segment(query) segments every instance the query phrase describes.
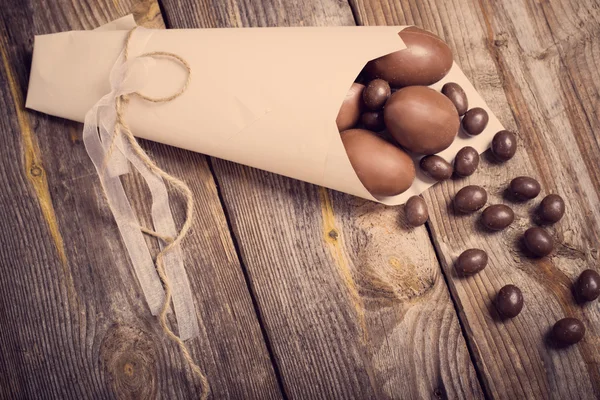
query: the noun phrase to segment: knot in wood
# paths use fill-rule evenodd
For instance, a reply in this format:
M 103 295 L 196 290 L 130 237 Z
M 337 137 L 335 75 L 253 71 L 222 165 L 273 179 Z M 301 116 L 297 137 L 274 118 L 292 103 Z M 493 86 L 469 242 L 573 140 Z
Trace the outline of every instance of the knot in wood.
M 100 352 L 103 368 L 110 375 L 116 397 L 120 399 L 149 399 L 156 398 L 157 392 L 156 346 L 147 334 L 143 331 L 134 327 L 113 325 L 107 332 L 102 341 Z

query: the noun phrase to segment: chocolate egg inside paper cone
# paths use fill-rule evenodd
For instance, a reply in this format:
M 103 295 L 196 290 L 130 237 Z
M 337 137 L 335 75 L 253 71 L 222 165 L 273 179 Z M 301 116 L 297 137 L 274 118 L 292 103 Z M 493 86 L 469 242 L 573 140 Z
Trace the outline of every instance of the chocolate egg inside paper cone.
M 127 119 L 136 136 L 240 163 L 390 205 L 402 204 L 411 196 L 422 192 L 436 182 L 419 173 L 412 186 L 404 193 L 393 197 L 375 198 L 363 186 L 349 162 L 335 122 L 341 104 L 351 84 L 368 61 L 406 47 L 398 34 L 404 27 L 389 27 L 254 28 L 177 30 L 139 30 L 133 35 L 130 46 L 130 59 L 147 52 L 164 51 L 174 53 L 186 60 L 192 71 L 191 84 L 183 95 L 167 103 L 152 103 L 132 97 L 127 112 Z M 101 97 L 110 91 L 109 74 L 123 48 L 127 31 L 74 31 L 36 37 L 26 107 L 46 113 L 82 122 L 86 113 Z M 463 146 L 470 145 L 480 153 L 488 148 L 494 134 L 504 128 L 455 63 L 448 75 L 431 87 L 439 91 L 445 82 L 456 82 L 465 90 L 471 107 L 482 107 L 489 113 L 489 122 L 484 132 L 475 138 L 459 133 L 451 146 L 438 154 L 449 162 Z M 148 70 L 135 78 L 143 82 L 142 93 L 163 96 L 178 91 L 185 80 L 186 70 L 169 60 L 156 60 Z

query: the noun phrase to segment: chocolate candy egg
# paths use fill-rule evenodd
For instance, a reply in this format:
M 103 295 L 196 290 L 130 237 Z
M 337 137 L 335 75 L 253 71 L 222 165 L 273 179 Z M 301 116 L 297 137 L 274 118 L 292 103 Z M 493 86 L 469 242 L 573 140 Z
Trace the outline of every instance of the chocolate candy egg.
M 414 227 L 420 226 L 424 224 L 427 220 L 429 216 L 427 206 L 425 201 L 422 197 L 418 196 L 413 196 L 408 199 L 405 205 L 405 213 L 408 224 Z
M 526 247 L 528 248 L 530 252 L 539 257 L 543 257 L 551 253 L 553 249 L 554 245 L 554 241 L 551 235 L 545 230 L 541 228 L 537 227 L 532 227 L 525 231 L 524 235 L 524 239 Z
M 484 269 L 488 262 L 488 256 L 485 251 L 480 249 L 473 248 L 465 251 L 460 255 L 456 263 L 457 272 L 461 275 L 465 276 L 472 275 Z
M 468 100 L 466 94 L 460 85 L 453 82 L 449 82 L 443 86 L 441 91 L 444 95 L 450 99 L 455 106 L 459 115 L 462 116 L 467 112 L 468 108 Z
M 337 127 L 340 132 L 344 131 L 353 127 L 357 124 L 360 116 L 362 93 L 364 89 L 364 85 L 356 83 L 353 83 L 346 95 L 338 114 L 336 121 Z
M 580 341 L 584 336 L 586 331 L 585 327 L 581 321 L 575 318 L 563 318 L 555 323 L 552 330 L 552 336 L 559 344 L 564 345 L 571 345 L 576 343 Z
M 488 198 L 487 193 L 482 187 L 474 185 L 469 185 L 459 190 L 455 196 L 454 201 L 454 205 L 457 210 L 464 213 L 474 212 L 482 208 L 486 203 Z
M 514 285 L 507 285 L 501 288 L 496 297 L 495 302 L 496 308 L 500 315 L 506 318 L 514 318 L 521 312 L 524 302 L 522 293 L 520 289 Z
M 388 83 L 381 79 L 375 79 L 368 83 L 368 84 L 363 91 L 363 101 L 365 105 L 368 109 L 373 111 L 380 110 L 384 105 L 387 100 L 391 94 L 391 89 Z
M 481 218 L 482 224 L 489 229 L 494 230 L 502 230 L 509 226 L 514 220 L 515 216 L 513 210 L 509 207 L 503 204 L 497 204 L 487 207 L 483 212 Z
M 498 160 L 503 162 L 509 160 L 515 155 L 517 146 L 517 139 L 515 134 L 511 132 L 506 130 L 502 130 L 497 133 L 493 138 L 491 146 L 491 150 L 494 155 Z
M 375 132 L 379 132 L 385 129 L 385 125 L 384 121 L 383 112 L 381 111 L 370 111 L 364 112 L 361 116 L 361 121 L 365 128 Z
M 541 217 L 544 221 L 554 223 L 558 221 L 563 217 L 565 210 L 565 205 L 564 201 L 560 195 L 554 194 L 550 194 L 543 199 L 540 205 L 539 212 Z
M 407 48 L 384 56 L 371 61 L 366 66 L 367 75 L 373 78 L 380 78 L 388 82 L 393 87 L 399 87 L 419 85 L 428 86 L 442 79 L 451 69 L 453 61 L 452 52 L 446 43 L 437 36 L 425 30 L 415 27 L 408 27 L 401 31 L 399 35 L 404 42 Z
M 593 270 L 589 269 L 582 272 L 577 281 L 575 285 L 575 292 L 577 297 L 580 301 L 587 302 L 592 301 L 600 297 L 600 274 Z
M 455 157 L 454 164 L 454 170 L 456 175 L 460 177 L 466 177 L 471 175 L 475 172 L 478 167 L 480 161 L 480 157 L 478 152 L 473 147 L 467 146 L 459 150 Z
M 527 200 L 535 198 L 540 193 L 541 187 L 538 181 L 533 178 L 525 176 L 521 176 L 513 179 L 510 183 L 510 190 L 513 195 L 518 199 L 523 200 Z
M 390 96 L 384 108 L 384 118 L 387 129 L 397 142 L 409 151 L 419 154 L 435 154 L 449 147 L 452 143 L 458 131 L 460 123 L 457 111 L 452 102 L 442 94 L 428 87 L 422 86 L 410 86 L 397 91 Z
M 415 176 L 415 168 L 412 160 L 407 153 L 379 137 L 373 132 L 362 129 L 351 129 L 341 133 L 341 138 L 350 161 L 359 179 L 370 193 L 375 196 L 391 196 L 399 194 L 405 191 L 411 186 Z
M 453 170 L 452 165 L 442 158 L 442 157 L 435 155 L 424 156 L 420 161 L 420 167 L 426 175 L 438 181 L 449 179 L 452 175 Z
M 462 120 L 462 125 L 466 133 L 472 136 L 479 135 L 486 127 L 488 123 L 489 119 L 488 113 L 482 108 L 477 107 L 467 111 Z

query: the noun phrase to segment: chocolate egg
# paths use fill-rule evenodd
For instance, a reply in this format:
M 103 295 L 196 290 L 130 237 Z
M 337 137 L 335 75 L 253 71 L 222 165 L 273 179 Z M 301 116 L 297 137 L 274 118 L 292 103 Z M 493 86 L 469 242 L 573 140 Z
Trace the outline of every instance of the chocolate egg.
M 487 193 L 482 187 L 475 185 L 471 185 L 464 187 L 457 192 L 454 199 L 454 203 L 455 209 L 461 212 L 466 213 L 473 212 L 478 210 L 482 208 L 486 203 L 488 198 Z
M 383 112 L 381 111 L 369 111 L 363 113 L 361 117 L 361 121 L 364 126 L 364 128 L 375 132 L 379 132 L 385 129 L 385 125 L 384 121 Z
M 405 205 L 405 214 L 408 224 L 414 227 L 420 226 L 424 224 L 427 220 L 429 216 L 427 206 L 425 201 L 422 197 L 418 196 L 411 196 L 408 200 Z
M 478 167 L 480 161 L 480 157 L 478 152 L 473 147 L 467 146 L 457 152 L 454 162 L 454 168 L 455 174 L 459 177 L 466 177 L 471 175 L 475 172 Z
M 361 182 L 370 193 L 375 196 L 391 196 L 399 194 L 405 191 L 411 186 L 415 176 L 415 168 L 412 160 L 407 153 L 368 130 L 360 129 L 351 129 L 341 133 L 341 138 L 352 166 Z
M 451 100 L 457 109 L 458 114 L 461 116 L 467 112 L 468 108 L 468 100 L 466 94 L 460 85 L 454 82 L 450 82 L 445 84 L 442 88 L 441 92 L 447 97 Z
M 368 84 L 363 91 L 363 95 L 362 95 L 364 104 L 369 110 L 376 111 L 381 109 L 391 94 L 391 89 L 388 83 L 381 79 L 375 79 L 368 83 Z
M 440 181 L 448 179 L 452 176 L 453 170 L 452 165 L 442 158 L 442 157 L 435 155 L 424 156 L 420 161 L 420 166 L 424 173 L 433 179 Z
M 358 122 L 361 113 L 362 97 L 362 93 L 364 89 L 364 85 L 357 83 L 353 83 L 346 95 L 337 116 L 336 121 L 337 127 L 340 132 L 347 130 L 355 126 Z
M 452 52 L 446 43 L 436 35 L 416 27 L 408 27 L 401 31 L 399 35 L 408 48 L 384 56 L 371 61 L 366 66 L 367 75 L 372 78 L 380 78 L 388 82 L 393 87 L 399 87 L 419 85 L 428 86 L 440 80 L 448 73 L 452 66 L 453 60 Z
M 419 154 L 435 154 L 449 147 L 452 143 L 458 131 L 460 123 L 458 113 L 453 103 L 445 96 L 429 87 L 421 86 L 410 86 L 394 92 L 388 100 L 384 108 L 384 120 L 388 131 L 400 145 L 412 152 Z

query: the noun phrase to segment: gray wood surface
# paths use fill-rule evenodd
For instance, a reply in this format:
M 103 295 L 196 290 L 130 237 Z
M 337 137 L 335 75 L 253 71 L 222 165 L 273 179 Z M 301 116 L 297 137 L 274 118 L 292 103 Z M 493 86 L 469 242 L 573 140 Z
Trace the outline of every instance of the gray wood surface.
M 99 181 L 81 140 L 81 125 L 23 110 L 33 35 L 72 29 L 89 29 L 135 10 L 139 22 L 152 27 L 164 27 L 157 2 L 74 2 L 64 1 L 48 3 L 4 1 L 0 30 L 0 77 L 2 110 L 0 144 L 1 219 L 0 240 L 3 244 L 0 256 L 0 398 L 99 398 L 181 398 L 198 397 L 200 392 L 178 350 L 166 337 L 146 306 L 111 214 L 101 194 Z M 186 265 L 196 297 L 201 336 L 188 342 L 193 356 L 207 373 L 216 398 L 278 398 L 282 397 L 213 180 L 204 156 L 153 143 L 145 142 L 144 146 L 160 165 L 189 184 L 197 199 L 199 212 L 191 235 L 186 241 Z M 136 177 L 125 182 L 140 215 L 148 214 L 149 193 Z M 177 207 L 176 219 L 181 223 L 183 208 Z
M 195 398 L 200 392 L 176 348 L 170 343 L 146 307 L 92 165 L 83 148 L 80 125 L 23 109 L 34 34 L 92 28 L 133 11 L 140 25 L 169 28 L 399 24 L 416 24 L 437 33 L 451 45 L 455 58 L 504 124 L 519 133 L 520 147 L 516 157 L 502 166 L 485 157 L 479 171 L 470 178 L 439 184 L 425 195 L 432 215 L 427 227 L 407 228 L 401 207 L 387 207 L 250 168 L 149 142 L 141 143 L 160 166 L 189 183 L 198 200 L 196 225 L 185 243 L 186 265 L 196 298 L 202 335 L 188 343 L 194 357 L 208 374 L 215 398 L 519 398 L 600 398 L 600 303 L 580 307 L 572 301 L 571 282 L 584 268 L 598 268 L 599 205 L 599 87 L 600 5 L 592 0 L 500 1 L 480 0 L 327 0 L 317 1 L 182 0 L 68 1 L 0 0 L 2 10 L 0 24 L 0 111 L 0 242 L 4 244 L 0 263 L 0 398 Z M 503 196 L 507 181 L 525 173 L 540 179 L 543 194 L 557 191 L 567 200 L 567 216 L 549 229 L 559 244 L 553 256 L 535 261 L 523 251 L 519 236 L 529 225 L 536 202 L 516 205 Z M 477 216 L 458 216 L 448 208 L 455 191 L 469 183 L 487 187 L 491 202 L 504 202 L 514 207 L 518 220 L 504 232 L 492 234 L 478 227 Z M 589 330 L 583 342 L 568 349 L 556 349 L 547 338 L 548 329 L 563 315 L 582 319 Z M 496 291 L 509 282 L 522 287 L 526 303 L 523 313 L 513 321 L 500 321 L 490 304 Z M 474 278 L 458 279 L 452 270 L 456 257 L 467 247 L 481 247 L 490 253 L 490 266 Z M 124 179 L 139 215 L 148 215 L 148 192 L 137 175 Z M 177 221 L 182 221 L 181 207 L 175 207 Z

